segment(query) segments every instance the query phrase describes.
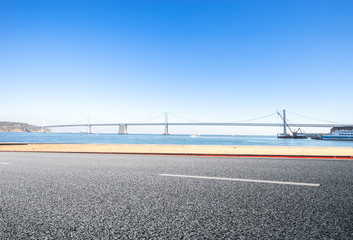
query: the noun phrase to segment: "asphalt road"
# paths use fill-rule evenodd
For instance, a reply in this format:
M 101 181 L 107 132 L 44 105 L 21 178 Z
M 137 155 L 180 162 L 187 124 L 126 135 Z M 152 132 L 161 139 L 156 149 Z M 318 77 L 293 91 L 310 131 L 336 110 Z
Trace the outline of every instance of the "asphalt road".
M 224 158 L 206 157 L 121 155 L 26 153 L 3 153 L 0 157 L 0 239 L 174 239 L 349 239 L 353 239 L 353 161 L 293 159 Z M 311 186 L 286 184 L 287 182 L 319 184 Z M 274 181 L 276 182 L 248 182 L 247 179 Z M 159 175 L 170 174 L 183 176 Z M 213 177 L 223 179 L 207 179 Z

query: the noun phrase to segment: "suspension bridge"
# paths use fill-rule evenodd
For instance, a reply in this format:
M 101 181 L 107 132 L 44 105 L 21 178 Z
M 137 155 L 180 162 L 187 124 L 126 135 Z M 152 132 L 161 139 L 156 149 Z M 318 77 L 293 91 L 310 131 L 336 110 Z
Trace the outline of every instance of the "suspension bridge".
M 42 124 L 42 132 L 46 132 L 46 129 L 58 128 L 81 127 L 87 127 L 87 133 L 92 133 L 92 127 L 106 127 L 111 126 L 119 127 L 119 134 L 128 134 L 128 126 L 164 126 L 164 135 L 169 135 L 169 127 L 172 126 L 226 126 L 249 127 L 283 127 L 283 133 L 287 133 L 287 128 L 302 128 L 306 127 L 315 128 L 353 128 L 353 124 L 341 124 L 313 118 L 307 117 L 313 120 L 325 121 L 327 123 L 288 123 L 285 110 L 283 110 L 282 114 L 278 112 L 267 115 L 257 118 L 244 121 L 234 122 L 203 122 L 192 120 L 186 119 L 194 122 L 169 122 L 168 117 L 170 115 L 176 116 L 175 115 L 166 113 L 164 115 L 164 122 L 142 122 L 120 123 L 91 123 L 91 120 L 89 118 L 87 123 L 69 124 L 47 125 Z M 276 114 L 280 115 L 282 121 L 277 123 L 259 122 L 250 122 L 256 120 L 257 120 L 271 116 L 276 115 Z M 306 117 L 302 115 L 296 114 L 303 117 Z

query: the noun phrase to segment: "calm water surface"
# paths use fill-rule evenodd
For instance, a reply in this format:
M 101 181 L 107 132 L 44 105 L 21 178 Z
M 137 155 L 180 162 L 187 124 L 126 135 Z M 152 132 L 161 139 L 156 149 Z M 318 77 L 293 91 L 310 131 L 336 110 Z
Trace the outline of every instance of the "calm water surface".
M 196 137 L 192 137 L 189 135 L 167 135 L 169 136 L 150 134 L 129 134 L 125 135 L 113 134 L 96 134 L 74 133 L 0 133 L 0 142 L 21 142 L 44 143 L 109 143 L 132 144 L 165 144 L 188 145 L 232 145 L 255 146 L 311 146 L 334 147 L 353 147 L 353 141 L 328 141 L 308 139 L 279 139 L 275 136 L 249 136 L 245 135 L 231 136 L 209 135 L 201 135 Z

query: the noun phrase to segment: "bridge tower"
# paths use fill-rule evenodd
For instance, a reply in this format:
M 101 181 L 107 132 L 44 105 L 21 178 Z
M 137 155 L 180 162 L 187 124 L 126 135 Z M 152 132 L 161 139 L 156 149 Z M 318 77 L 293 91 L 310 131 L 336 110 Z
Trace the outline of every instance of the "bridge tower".
M 46 121 L 44 120 L 42 120 L 41 132 L 44 133 L 46 132 Z
M 88 119 L 87 130 L 87 134 L 91 134 L 92 133 L 91 128 L 91 118 L 89 115 Z
M 119 127 L 119 134 L 127 134 L 127 124 L 120 124 Z
M 286 119 L 286 113 L 284 108 L 283 113 L 283 133 L 286 134 L 287 134 L 286 127 L 287 126 Z
M 168 114 L 166 111 L 165 116 L 165 130 L 164 135 L 169 135 L 168 126 Z

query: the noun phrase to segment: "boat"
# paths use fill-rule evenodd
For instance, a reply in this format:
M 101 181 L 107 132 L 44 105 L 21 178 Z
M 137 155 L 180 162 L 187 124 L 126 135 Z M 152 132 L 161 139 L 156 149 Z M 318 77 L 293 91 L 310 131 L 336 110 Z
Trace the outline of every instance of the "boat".
M 353 141 L 353 130 L 344 130 L 342 131 L 337 131 L 333 132 L 330 134 L 320 134 L 318 137 L 319 140 L 336 140 L 349 141 Z
M 291 130 L 292 134 L 282 133 L 278 134 L 277 137 L 278 138 L 284 138 L 289 139 L 287 138 L 298 139 L 304 139 L 308 138 L 305 133 L 302 132 L 300 128 L 296 131 L 292 131 Z
M 277 138 L 292 139 L 305 139 L 309 137 L 299 128 L 296 130 L 292 130 L 286 122 L 285 111 L 284 109 L 283 111 L 283 116 L 278 112 L 277 112 L 278 114 L 282 119 L 284 123 L 284 133 L 281 133 L 277 134 Z M 288 134 L 286 129 L 288 128 L 290 130 L 291 134 Z

